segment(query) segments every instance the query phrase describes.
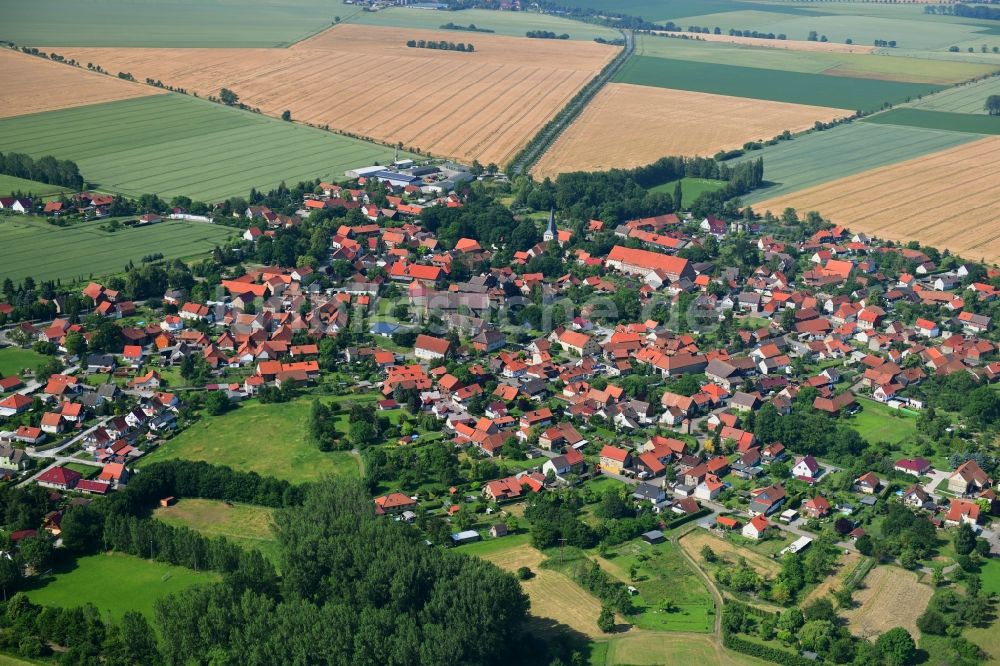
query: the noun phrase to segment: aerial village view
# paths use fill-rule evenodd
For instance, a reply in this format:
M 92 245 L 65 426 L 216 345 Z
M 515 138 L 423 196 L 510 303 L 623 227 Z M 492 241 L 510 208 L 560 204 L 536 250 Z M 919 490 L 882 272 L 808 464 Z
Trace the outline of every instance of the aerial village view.
M 0 665 L 600 666 L 817 664 L 967 666 L 1000 662 L 1000 3 L 968 0 L 57 0 L 0 2 Z

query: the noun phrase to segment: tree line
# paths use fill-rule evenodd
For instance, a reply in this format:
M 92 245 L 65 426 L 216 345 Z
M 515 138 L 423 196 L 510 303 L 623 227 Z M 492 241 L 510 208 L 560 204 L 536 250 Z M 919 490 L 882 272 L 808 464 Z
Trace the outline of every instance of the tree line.
M 7 175 L 50 184 L 58 185 L 77 190 L 84 188 L 84 181 L 75 162 L 68 160 L 59 160 L 52 156 L 48 155 L 35 159 L 29 155 L 21 153 L 0 153 L 0 173 Z
M 425 39 L 415 40 L 411 39 L 406 42 L 406 46 L 410 48 L 423 48 L 435 50 L 442 50 L 464 52 L 474 52 L 475 48 L 473 44 L 468 44 L 461 42 L 457 43 L 444 40 L 437 41 L 433 40 L 423 40 Z
M 543 30 L 526 31 L 526 37 L 540 39 L 551 39 L 568 40 L 571 36 L 567 33 L 558 34 L 554 32 Z
M 928 14 L 945 15 L 950 15 L 968 18 L 995 20 L 1000 20 L 1000 8 L 994 7 L 987 4 L 978 4 L 972 5 L 961 3 L 954 4 L 932 5 L 925 5 L 924 12 Z

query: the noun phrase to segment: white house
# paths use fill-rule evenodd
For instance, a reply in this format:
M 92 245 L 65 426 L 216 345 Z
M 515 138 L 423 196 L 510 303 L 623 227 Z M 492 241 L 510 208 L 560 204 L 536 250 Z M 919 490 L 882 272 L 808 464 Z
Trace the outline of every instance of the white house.
M 746 524 L 742 530 L 742 535 L 746 538 L 757 540 L 763 538 L 767 530 L 770 526 L 768 519 L 762 515 L 757 515 Z

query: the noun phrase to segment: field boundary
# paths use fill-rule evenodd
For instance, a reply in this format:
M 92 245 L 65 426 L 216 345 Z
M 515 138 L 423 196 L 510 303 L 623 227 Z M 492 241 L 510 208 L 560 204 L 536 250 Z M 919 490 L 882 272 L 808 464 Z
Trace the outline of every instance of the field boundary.
M 635 38 L 632 31 L 622 31 L 625 45 L 621 52 L 593 79 L 580 90 L 574 98 L 527 143 L 511 162 L 510 172 L 519 175 L 529 172 L 531 168 L 580 114 L 603 87 L 615 77 L 635 53 Z

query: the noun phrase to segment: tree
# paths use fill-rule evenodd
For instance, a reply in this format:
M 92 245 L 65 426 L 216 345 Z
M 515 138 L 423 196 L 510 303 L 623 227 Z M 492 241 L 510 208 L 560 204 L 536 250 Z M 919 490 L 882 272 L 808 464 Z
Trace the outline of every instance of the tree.
M 600 630 L 605 633 L 613 633 L 615 630 L 615 619 L 613 610 L 609 607 L 605 605 L 602 608 L 597 621 L 597 625 Z
M 69 355 L 78 357 L 82 360 L 86 353 L 87 347 L 86 340 L 80 332 L 72 331 L 66 335 L 64 345 Z
M 680 211 L 682 208 L 683 194 L 681 180 L 678 180 L 675 185 L 673 195 L 673 205 L 676 210 Z
M 214 416 L 218 416 L 223 414 L 228 411 L 231 405 L 229 398 L 223 391 L 212 391 L 206 398 L 204 404 L 205 409 L 208 414 Z
M 48 567 L 52 556 L 53 549 L 53 545 L 48 533 L 39 533 L 39 535 L 21 540 L 18 546 L 20 560 L 31 569 L 37 573 L 42 571 Z
M 129 666 L 136 664 L 155 666 L 163 662 L 158 650 L 156 637 L 145 616 L 135 611 L 128 611 L 123 614 L 120 622 L 109 626 L 108 635 L 103 647 L 104 663 L 110 666 Z
M 219 98 L 222 103 L 229 106 L 236 106 L 239 102 L 239 96 L 231 90 L 226 88 L 222 88 L 219 94 Z
M 976 543 L 976 536 L 970 525 L 966 523 L 961 523 L 955 534 L 954 545 L 956 552 L 960 555 L 968 555 L 975 549 Z
M 291 121 L 292 119 L 291 113 L 290 110 L 284 110 L 281 115 L 281 119 L 284 121 Z
M 912 662 L 916 649 L 915 641 L 906 630 L 900 627 L 896 627 L 884 633 L 876 640 L 875 647 L 883 662 L 889 666 L 904 666 Z
M 0 557 L 0 590 L 3 590 L 4 600 L 16 588 L 21 578 L 21 574 L 20 567 L 12 560 L 5 557 Z

